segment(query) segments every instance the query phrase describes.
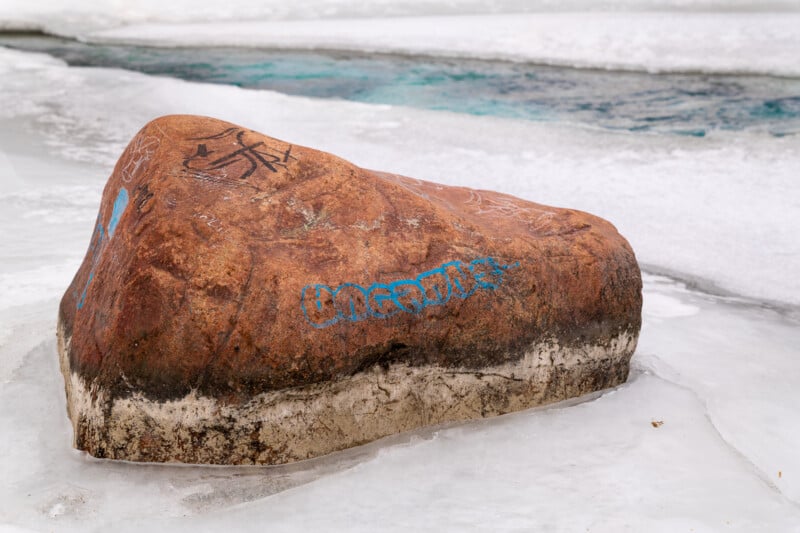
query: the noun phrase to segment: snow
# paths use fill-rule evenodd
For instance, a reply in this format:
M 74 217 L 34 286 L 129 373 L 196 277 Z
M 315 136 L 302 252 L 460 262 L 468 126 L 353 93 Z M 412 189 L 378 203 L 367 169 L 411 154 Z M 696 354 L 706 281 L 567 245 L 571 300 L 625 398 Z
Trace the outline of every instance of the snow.
M 135 3 L 124 0 L 3 0 L 0 4 L 0 28 L 37 28 L 56 33 L 73 34 L 91 29 L 147 22 L 219 22 L 235 20 L 292 20 L 393 17 L 536 12 L 705 12 L 798 12 L 800 8 L 795 0 L 446 0 L 372 0 L 368 2 L 349 0 L 308 0 L 301 2 L 287 2 L 283 0 L 229 0 L 223 3 L 191 0 L 139 0 Z
M 794 136 L 777 138 L 760 131 L 715 133 L 705 138 L 617 133 L 562 124 L 539 123 L 288 96 L 275 93 L 196 84 L 109 69 L 70 68 L 49 57 L 0 49 L 0 101 L 14 103 L 0 107 L 0 444 L 0 531 L 218 531 L 533 530 L 556 531 L 800 531 L 800 364 L 797 357 L 800 344 L 800 244 L 795 231 L 800 222 L 800 144 Z M 588 210 L 612 221 L 628 239 L 646 268 L 642 333 L 629 382 L 613 390 L 557 405 L 478 422 L 422 430 L 297 465 L 263 468 L 147 465 L 97 460 L 73 450 L 55 344 L 57 303 L 86 251 L 103 185 L 124 145 L 147 120 L 170 112 L 214 115 L 283 139 L 337 153 L 360 165 L 446 183 L 499 190 L 536 201 Z M 0 3 L 0 24 L 27 22 L 92 38 L 159 41 L 171 32 L 170 44 L 192 43 L 205 28 L 213 42 L 291 46 L 398 50 L 497 57 L 513 52 L 530 59 L 658 70 L 690 69 L 795 72 L 798 42 L 796 2 L 771 2 L 787 12 L 713 15 L 698 12 L 719 2 L 629 0 L 605 3 L 605 8 L 669 8 L 669 13 L 569 14 L 551 12 L 507 17 L 512 1 L 488 4 L 487 32 L 473 34 L 475 18 L 453 15 L 481 8 L 477 2 L 382 1 L 376 4 L 318 0 L 279 14 L 284 18 L 322 17 L 446 13 L 447 18 L 275 22 L 172 26 L 190 2 L 45 2 L 6 0 Z M 194 21 L 209 19 L 216 5 L 197 3 Z M 235 0 L 219 16 L 229 20 L 248 4 Z M 437 29 L 426 43 L 415 32 L 419 21 Z M 251 8 L 266 17 L 282 3 L 270 1 Z M 552 11 L 552 2 L 529 3 L 533 10 Z M 736 1 L 727 7 L 757 9 L 757 4 Z M 106 31 L 102 27 L 129 23 L 146 24 Z M 677 274 L 686 284 L 653 273 Z
M 351 50 L 390 53 L 473 57 L 581 67 L 671 72 L 760 73 L 788 76 L 800 76 L 800 64 L 797 60 L 800 49 L 800 13 L 674 13 L 553 13 L 387 18 L 284 21 L 259 21 L 183 24 L 143 24 L 87 33 L 83 37 L 91 42 L 121 42 L 165 46 L 246 46 L 299 49 Z

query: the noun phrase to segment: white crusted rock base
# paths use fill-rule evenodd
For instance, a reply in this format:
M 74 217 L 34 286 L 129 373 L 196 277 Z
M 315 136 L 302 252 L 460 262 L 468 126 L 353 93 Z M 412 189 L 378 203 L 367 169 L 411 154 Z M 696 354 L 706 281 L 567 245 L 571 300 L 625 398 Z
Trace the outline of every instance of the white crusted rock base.
M 70 370 L 68 360 L 69 341 L 59 327 L 59 353 L 66 386 L 68 413 L 74 427 L 74 446 L 98 457 L 136 461 L 232 464 L 280 464 L 316 457 L 416 428 L 442 423 L 489 417 L 562 400 L 620 384 L 627 378 L 630 358 L 636 346 L 637 334 L 623 333 L 605 345 L 587 345 L 581 348 L 564 348 L 553 342 L 536 343 L 520 360 L 477 371 L 434 366 L 412 367 L 397 363 L 385 369 L 378 366 L 340 380 L 259 394 L 243 405 L 230 405 L 193 393 L 175 401 L 157 402 L 138 394 L 110 400 L 107 393 Z

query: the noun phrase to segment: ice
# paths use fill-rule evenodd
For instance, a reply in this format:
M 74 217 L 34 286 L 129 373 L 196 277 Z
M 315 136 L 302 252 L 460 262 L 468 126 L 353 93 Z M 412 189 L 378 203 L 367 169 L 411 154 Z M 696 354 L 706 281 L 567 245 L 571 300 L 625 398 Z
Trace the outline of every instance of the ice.
M 256 18 L 266 20 L 346 18 L 350 17 L 369 18 L 384 16 L 445 15 L 472 13 L 546 12 L 659 11 L 738 11 L 742 12 L 775 11 L 789 12 L 799 10 L 795 0 L 493 0 L 489 2 L 482 0 L 373 0 L 367 2 L 352 0 L 307 0 L 303 2 L 286 2 L 282 0 L 263 0 L 256 2 L 245 0 L 229 0 L 223 4 L 190 0 L 174 0 L 167 2 L 156 0 L 140 0 L 134 3 L 117 0 L 4 0 L 0 6 L 0 28 L 43 28 L 51 31 L 69 32 L 77 29 L 149 21 L 175 22 L 244 20 Z
M 678 304 L 699 309 L 699 316 L 674 314 L 672 320 L 653 320 L 664 316 L 648 313 L 647 300 L 660 299 L 676 291 L 674 284 L 666 279 L 651 278 L 650 289 L 646 294 L 645 316 L 649 318 L 644 327 L 637 353 L 639 363 L 666 379 L 692 390 L 707 408 L 708 415 L 723 438 L 752 463 L 767 483 L 776 485 L 791 501 L 800 503 L 800 477 L 787 472 L 800 472 L 800 462 L 797 458 L 797 445 L 800 441 L 800 427 L 785 422 L 795 416 L 797 402 L 800 398 L 800 375 L 797 371 L 800 328 L 796 320 L 788 319 L 771 310 L 761 310 L 758 314 L 720 313 L 718 308 L 709 304 L 710 297 L 686 291 Z M 713 346 L 714 354 L 698 353 L 697 345 Z M 748 309 L 732 298 L 725 307 Z M 696 329 L 690 324 L 701 319 L 705 328 Z
M 282 0 L 263 0 L 256 2 L 245 0 L 229 0 L 223 4 L 190 0 L 174 0 L 167 2 L 156 0 L 140 0 L 134 3 L 117 0 L 5 0 L 0 6 L 0 27 L 27 28 L 43 28 L 53 31 L 67 31 L 84 28 L 150 21 L 174 22 L 243 20 L 256 18 L 265 20 L 351 18 L 371 18 L 384 16 L 455 15 L 470 13 L 564 12 L 643 11 L 676 12 L 729 11 L 748 12 L 768 11 L 790 12 L 799 10 L 795 0 L 491 0 L 399 0 L 372 0 L 368 2 L 353 0 L 307 0 L 303 2 L 286 2 Z
M 267 92 L 195 84 L 114 70 L 71 68 L 45 55 L 0 51 L 0 143 L 0 532 L 141 530 L 164 531 L 465 531 L 800 531 L 800 358 L 800 278 L 800 242 L 795 235 L 800 219 L 800 144 L 795 137 L 776 138 L 760 131 L 718 132 L 705 138 L 617 133 L 584 128 L 288 96 Z M 147 120 L 170 112 L 214 115 L 287 140 L 332 151 L 360 165 L 446 183 L 500 190 L 536 201 L 588 210 L 611 220 L 630 241 L 646 269 L 642 333 L 629 382 L 616 389 L 557 405 L 478 422 L 425 429 L 297 465 L 264 468 L 149 465 L 102 461 L 73 450 L 55 344 L 57 303 L 87 248 L 103 185 L 124 145 Z M 647 45 L 630 53 L 633 60 L 658 66 L 703 59 L 703 68 L 795 68 L 786 59 L 797 44 L 795 2 L 768 3 L 787 12 L 775 17 L 730 15 L 730 32 L 707 27 L 706 15 L 686 12 L 723 3 L 628 0 L 619 7 L 668 7 L 689 22 L 674 39 L 657 32 L 676 27 L 653 13 L 619 17 L 623 35 L 633 20 L 643 20 L 643 30 L 620 36 L 602 28 L 610 19 L 601 14 L 583 36 L 573 30 L 590 18 L 553 13 L 535 20 L 564 22 L 542 31 L 578 35 L 563 45 L 596 62 L 581 46 L 607 42 L 609 63 L 624 43 Z M 8 0 L 0 6 L 0 21 L 17 20 L 87 35 L 108 24 L 176 21 L 190 2 L 107 2 L 102 8 L 87 0 L 62 3 Z M 281 16 L 299 18 L 367 15 L 459 13 L 479 4 L 455 1 L 440 8 L 428 1 L 361 3 L 315 0 L 304 7 L 289 7 Z M 691 33 L 718 36 L 719 56 L 689 50 Z M 356 21 L 345 23 L 356 35 L 346 46 L 366 46 L 373 35 Z M 218 16 L 247 18 L 244 1 L 233 0 Z M 444 27 L 440 43 L 464 54 L 450 39 L 469 25 Z M 305 21 L 294 26 L 312 46 L 311 28 L 328 23 Z M 283 3 L 269 1 L 252 8 L 265 17 Z M 194 21 L 210 18 L 211 4 L 197 3 Z M 501 12 L 523 3 L 497 1 L 485 9 Z M 400 21 L 396 31 L 379 22 L 391 39 L 408 32 Z M 681 283 L 652 272 L 675 274 L 687 280 Z M 756 4 L 732 1 L 728 7 L 753 8 Z M 553 7 L 545 1 L 528 4 L 534 9 Z
M 223 4 L 190 0 L 125 2 L 84 0 L 55 1 L 6 0 L 0 7 L 0 28 L 39 29 L 61 35 L 75 36 L 91 41 L 138 43 L 165 46 L 261 46 L 304 49 L 326 49 L 476 57 L 584 67 L 662 71 L 689 71 L 735 73 L 763 73 L 786 76 L 800 75 L 800 64 L 795 60 L 800 50 L 800 4 L 794 0 L 541 0 L 452 0 L 445 2 L 434 0 L 375 0 L 367 3 L 350 0 L 313 0 L 305 2 L 230 0 Z
M 297 49 L 353 50 L 390 53 L 472 57 L 532 62 L 553 65 L 666 72 L 762 73 L 787 76 L 800 76 L 800 66 L 796 59 L 800 49 L 800 13 L 689 13 L 551 13 L 355 19 L 344 20 L 219 22 L 188 24 L 144 24 L 87 33 L 84 37 L 90 41 L 132 43 L 165 46 L 251 46 Z
M 681 302 L 679 299 L 655 292 L 651 292 L 643 303 L 643 313 L 655 321 L 658 321 L 662 318 L 672 318 L 696 315 L 700 311 L 699 307 Z

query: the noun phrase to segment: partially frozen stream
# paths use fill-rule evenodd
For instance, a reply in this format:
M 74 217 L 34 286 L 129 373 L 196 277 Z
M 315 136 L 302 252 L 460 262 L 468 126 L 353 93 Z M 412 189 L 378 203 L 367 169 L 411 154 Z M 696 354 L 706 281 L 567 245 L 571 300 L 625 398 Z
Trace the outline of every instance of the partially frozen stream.
M 795 136 L 777 137 L 761 130 L 715 131 L 703 138 L 659 133 L 646 135 L 540 122 L 303 97 L 161 78 L 115 69 L 70 67 L 50 57 L 0 48 L 0 153 L 0 531 L 431 531 L 498 530 L 587 531 L 800 531 L 800 315 L 800 250 L 796 231 L 800 218 L 800 148 Z M 580 208 L 608 218 L 627 236 L 645 269 L 644 325 L 629 382 L 616 389 L 564 404 L 446 428 L 427 429 L 313 461 L 285 467 L 237 468 L 131 464 L 96 460 L 73 450 L 54 343 L 57 302 L 86 252 L 103 185 L 124 145 L 147 120 L 170 112 L 213 115 L 291 141 L 337 153 L 359 165 L 446 183 L 499 190 L 542 203 Z M 653 272 L 669 272 L 703 291 Z
M 319 52 L 225 47 L 169 48 L 87 43 L 32 34 L 0 34 L 0 44 L 17 49 L 44 52 L 67 61 L 70 65 L 120 68 L 194 81 L 277 91 L 287 94 L 385 104 L 541 121 L 556 121 L 617 130 L 703 136 L 713 131 L 760 130 L 778 136 L 800 134 L 800 79 L 760 76 L 696 74 L 659 74 L 556 67 L 530 63 L 341 52 Z

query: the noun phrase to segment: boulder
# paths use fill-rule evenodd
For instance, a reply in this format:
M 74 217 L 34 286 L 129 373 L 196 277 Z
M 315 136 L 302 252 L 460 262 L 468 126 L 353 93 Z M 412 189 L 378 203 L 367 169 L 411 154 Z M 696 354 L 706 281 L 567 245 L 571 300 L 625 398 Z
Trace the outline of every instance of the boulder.
M 333 155 L 274 139 L 233 124 L 198 116 L 167 116 L 148 123 L 126 148 L 108 181 L 86 257 L 61 302 L 58 323 L 59 352 L 76 447 L 99 457 L 130 460 L 230 464 L 278 464 L 310 458 L 423 426 L 503 414 L 616 386 L 626 380 L 641 323 L 641 277 L 632 249 L 609 222 L 579 211 L 549 207 L 494 192 L 442 185 L 358 167 Z

